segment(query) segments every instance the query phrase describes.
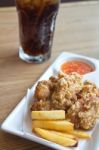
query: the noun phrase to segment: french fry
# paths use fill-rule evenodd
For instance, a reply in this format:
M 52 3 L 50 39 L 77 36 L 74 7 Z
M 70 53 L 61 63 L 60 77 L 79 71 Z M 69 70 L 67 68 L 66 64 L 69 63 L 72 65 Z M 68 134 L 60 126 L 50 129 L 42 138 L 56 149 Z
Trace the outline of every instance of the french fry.
M 40 120 L 60 120 L 65 119 L 65 111 L 63 110 L 53 110 L 51 111 L 32 111 L 31 113 L 31 117 L 33 121 L 35 119 Z
M 78 130 L 74 130 L 67 132 L 70 133 L 70 134 L 75 136 L 79 138 L 90 139 L 91 137 L 91 135 L 86 133 L 87 132 L 85 132 Z
M 61 136 L 73 139 L 77 140 L 77 137 L 74 135 L 68 133 L 58 132 L 60 131 L 55 131 L 51 130 L 51 132 Z
M 71 123 L 65 120 L 61 121 L 53 121 L 39 120 L 34 120 L 33 123 L 33 128 L 40 128 L 53 130 L 58 131 L 62 131 L 66 132 L 73 131 L 74 125 Z
M 50 141 L 54 142 L 63 146 L 73 146 L 77 145 L 77 141 L 73 139 L 59 135 L 54 133 L 54 132 L 47 130 L 39 128 L 34 128 L 35 133 L 36 133 L 43 138 Z

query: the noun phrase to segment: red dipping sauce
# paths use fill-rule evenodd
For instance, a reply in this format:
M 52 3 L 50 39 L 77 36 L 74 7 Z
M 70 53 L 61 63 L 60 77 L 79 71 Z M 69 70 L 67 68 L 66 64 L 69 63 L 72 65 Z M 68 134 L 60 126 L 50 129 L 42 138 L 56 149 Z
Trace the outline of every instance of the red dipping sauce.
M 68 61 L 62 64 L 61 67 L 62 72 L 69 74 L 73 72 L 76 72 L 82 75 L 83 75 L 90 72 L 94 71 L 94 67 L 87 63 L 83 61 L 75 60 L 70 60 L 72 61 Z

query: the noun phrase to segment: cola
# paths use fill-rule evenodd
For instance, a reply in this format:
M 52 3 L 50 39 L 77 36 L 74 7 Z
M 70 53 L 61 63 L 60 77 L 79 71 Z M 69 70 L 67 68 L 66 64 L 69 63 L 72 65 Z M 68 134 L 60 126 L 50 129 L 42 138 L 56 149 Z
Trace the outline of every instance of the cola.
M 51 53 L 51 49 L 53 41 L 53 37 L 55 28 L 56 17 L 58 12 L 59 4 L 59 0 L 16 0 L 16 4 L 18 13 L 19 23 L 19 29 L 20 47 L 19 54 L 20 58 L 28 62 L 42 62 L 47 59 L 50 58 Z

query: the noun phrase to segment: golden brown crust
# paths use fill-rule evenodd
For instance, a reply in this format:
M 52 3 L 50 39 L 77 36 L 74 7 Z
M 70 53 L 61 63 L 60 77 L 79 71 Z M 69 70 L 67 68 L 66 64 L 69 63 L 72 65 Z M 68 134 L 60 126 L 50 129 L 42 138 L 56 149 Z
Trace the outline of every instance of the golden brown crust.
M 35 101 L 34 101 L 32 106 L 32 110 L 65 110 L 68 121 L 69 120 L 74 123 L 75 127 L 77 128 L 90 129 L 94 126 L 96 119 L 97 116 L 99 116 L 99 90 L 96 86 L 96 85 L 88 81 L 82 82 L 82 76 L 76 73 L 73 73 L 69 75 L 59 74 L 59 75 L 55 77 L 53 76 L 48 79 L 50 80 L 44 81 L 40 81 L 37 86 L 35 92 L 35 96 L 34 94 Z

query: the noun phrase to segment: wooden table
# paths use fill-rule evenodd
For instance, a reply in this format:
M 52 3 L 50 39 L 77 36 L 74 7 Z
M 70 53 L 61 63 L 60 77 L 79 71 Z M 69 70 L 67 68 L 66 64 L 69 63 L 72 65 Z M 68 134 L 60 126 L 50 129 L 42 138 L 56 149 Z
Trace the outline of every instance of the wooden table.
M 20 101 L 25 94 L 27 89 L 28 88 L 32 86 L 33 84 L 48 67 L 62 51 L 67 51 L 89 56 L 99 59 L 99 1 L 94 1 L 90 2 L 82 2 L 62 4 L 60 8 L 59 14 L 57 19 L 56 30 L 54 38 L 54 42 L 52 50 L 52 56 L 50 60 L 42 64 L 35 65 L 26 63 L 20 60 L 18 56 L 18 29 L 17 16 L 16 9 L 14 8 L 6 8 L 0 9 L 0 120 L 1 124 L 2 122 L 8 115 L 12 110 Z M 50 150 L 50 148 L 45 147 L 41 145 L 35 143 L 0 131 L 0 150 L 28 150 L 32 149 L 39 150 Z

